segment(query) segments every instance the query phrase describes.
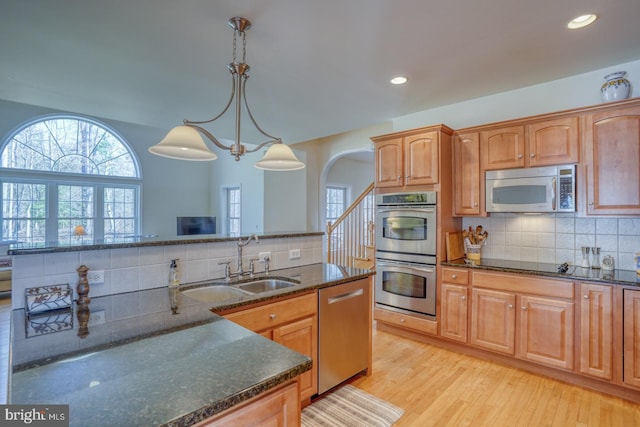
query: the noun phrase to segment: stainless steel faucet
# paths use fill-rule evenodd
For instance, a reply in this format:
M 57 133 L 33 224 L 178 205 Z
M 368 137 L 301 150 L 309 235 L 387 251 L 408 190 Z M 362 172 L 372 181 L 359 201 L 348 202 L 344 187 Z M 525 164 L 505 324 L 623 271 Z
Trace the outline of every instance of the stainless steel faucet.
M 242 260 L 243 256 L 242 251 L 243 253 L 243 247 L 249 244 L 253 238 L 258 244 L 259 242 L 258 236 L 256 234 L 252 234 L 252 235 L 248 237 L 246 241 L 239 239 L 237 245 L 238 249 L 237 254 L 237 263 L 238 267 L 236 275 L 241 276 L 244 274 L 243 267 L 243 262 Z

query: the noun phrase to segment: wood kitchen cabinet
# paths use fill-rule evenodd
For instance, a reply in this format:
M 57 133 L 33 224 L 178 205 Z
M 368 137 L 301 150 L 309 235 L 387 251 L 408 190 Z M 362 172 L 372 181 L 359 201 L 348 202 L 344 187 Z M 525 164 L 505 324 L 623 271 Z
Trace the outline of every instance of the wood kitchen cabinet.
M 478 132 L 473 133 L 454 135 L 453 142 L 453 183 L 454 199 L 453 215 L 458 216 L 465 216 L 480 215 L 484 210 L 484 177 L 480 168 L 480 137 Z
M 582 283 L 580 287 L 580 311 L 579 315 L 580 327 L 580 346 L 579 350 L 580 358 L 580 373 L 591 376 L 611 381 L 613 376 L 613 286 Z
M 508 169 L 512 168 L 525 167 L 525 133 L 523 125 L 517 125 L 503 128 L 487 130 L 480 132 L 480 147 L 482 163 L 482 170 Z
M 587 198 L 586 214 L 594 215 L 640 215 L 640 105 L 633 105 L 628 107 L 586 114 L 585 139 L 586 182 Z
M 523 125 L 516 125 L 502 128 L 487 130 L 480 133 L 481 138 L 482 170 L 489 170 L 557 165 L 579 163 L 579 117 L 576 115 L 556 118 L 551 117 L 545 120 L 529 122 L 525 121 Z
M 579 119 L 577 115 L 573 116 L 546 120 L 538 122 L 530 123 L 526 125 L 526 165 L 530 167 L 534 167 L 554 165 L 574 164 L 579 162 Z
M 475 346 L 498 352 L 545 365 L 571 370 L 573 366 L 574 354 L 574 322 L 573 283 L 571 282 L 488 272 L 474 272 L 472 276 L 471 333 L 470 343 Z
M 317 393 L 317 352 L 318 334 L 317 311 L 318 304 L 317 291 L 309 294 L 264 305 L 247 308 L 232 313 L 224 314 L 224 317 L 249 329 L 313 359 L 313 366 L 311 370 L 304 373 L 300 376 L 300 395 L 302 402 Z
M 198 423 L 194 427 L 252 426 L 257 427 L 284 426 L 296 426 L 300 425 L 300 403 L 297 382 L 293 382 L 283 386 L 275 390 L 259 396 L 235 408 Z
M 440 147 L 443 137 L 450 137 L 452 130 L 443 125 L 379 136 L 371 138 L 375 145 L 375 187 L 385 189 L 403 189 L 410 190 L 414 187 L 437 184 L 440 179 Z
M 623 384 L 636 388 L 640 388 L 640 291 L 635 290 L 625 289 L 623 292 L 623 354 L 624 360 L 623 369 Z
M 466 343 L 468 338 L 467 330 L 468 314 L 468 272 L 460 269 L 442 268 L 443 282 L 441 286 L 441 311 L 440 336 L 458 342 Z

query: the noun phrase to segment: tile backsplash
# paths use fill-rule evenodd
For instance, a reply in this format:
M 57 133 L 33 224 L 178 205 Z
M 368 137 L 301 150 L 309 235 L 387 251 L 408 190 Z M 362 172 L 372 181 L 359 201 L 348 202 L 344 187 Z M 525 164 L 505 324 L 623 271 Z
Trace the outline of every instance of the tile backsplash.
M 608 254 L 614 258 L 616 269 L 635 270 L 634 256 L 636 252 L 640 252 L 640 217 L 621 217 L 603 218 L 579 217 L 575 214 L 547 214 L 537 215 L 515 214 L 493 214 L 489 217 L 463 217 L 463 227 L 480 225 L 490 233 L 486 246 L 482 250 L 482 257 L 495 259 L 516 260 L 559 264 L 566 262 L 572 265 L 580 265 L 582 259 L 581 246 L 596 246 L 601 248 L 600 260 Z
M 77 296 L 75 290 L 78 280 L 77 268 L 84 264 L 91 270 L 104 270 L 104 283 L 92 285 L 89 297 L 118 294 L 167 286 L 171 259 L 178 259 L 178 276 L 181 283 L 194 282 L 224 277 L 224 266 L 221 262 L 230 261 L 232 272 L 237 271 L 237 245 L 235 241 L 222 242 L 181 244 L 95 250 L 62 252 L 12 256 L 12 309 L 24 307 L 25 301 L 24 293 L 26 288 L 63 284 L 70 284 L 74 292 L 74 300 Z M 323 262 L 322 246 L 323 235 L 298 237 L 263 239 L 258 243 L 245 246 L 243 255 L 244 267 L 246 271 L 250 259 L 257 259 L 260 252 L 271 252 L 270 270 L 274 270 Z M 291 260 L 288 252 L 293 249 L 298 249 L 301 257 Z M 264 270 L 264 264 L 256 263 L 256 270 L 258 274 Z

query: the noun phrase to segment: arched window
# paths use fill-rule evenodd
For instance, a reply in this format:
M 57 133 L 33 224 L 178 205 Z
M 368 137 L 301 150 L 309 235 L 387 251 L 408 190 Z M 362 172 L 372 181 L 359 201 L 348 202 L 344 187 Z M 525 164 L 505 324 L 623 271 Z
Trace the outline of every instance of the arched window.
M 138 163 L 133 152 L 122 138 L 103 124 L 81 117 L 55 115 L 38 119 L 25 124 L 12 133 L 2 145 L 0 161 L 2 240 L 16 240 L 29 246 L 69 245 L 89 243 L 116 242 L 138 234 L 139 226 L 139 200 L 141 177 Z

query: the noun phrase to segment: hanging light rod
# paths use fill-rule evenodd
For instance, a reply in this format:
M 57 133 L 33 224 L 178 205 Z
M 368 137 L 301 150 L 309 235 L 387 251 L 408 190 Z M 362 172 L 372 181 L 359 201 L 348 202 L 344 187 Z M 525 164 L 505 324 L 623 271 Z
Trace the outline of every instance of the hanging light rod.
M 203 139 L 202 134 L 216 146 L 224 150 L 228 150 L 237 162 L 243 154 L 255 152 L 270 144 L 269 148 L 262 159 L 255 164 L 257 168 L 276 171 L 297 170 L 306 167 L 282 140 L 267 133 L 257 124 L 249 108 L 246 98 L 245 88 L 248 77 L 249 66 L 246 62 L 246 32 L 251 26 L 250 20 L 240 17 L 235 17 L 228 20 L 228 25 L 234 30 L 233 43 L 233 62 L 227 66 L 232 76 L 232 85 L 231 96 L 221 113 L 209 120 L 203 121 L 193 121 L 184 119 L 183 124 L 172 129 L 161 142 L 149 148 L 151 153 L 161 156 L 176 159 L 198 161 L 216 160 L 217 155 L 208 148 Z M 200 125 L 213 122 L 225 114 L 235 99 L 235 141 L 233 145 L 229 146 L 224 145 L 210 132 Z M 261 134 L 270 139 L 251 149 L 247 149 L 241 142 L 241 115 L 243 102 L 249 118 L 254 126 Z M 239 63 L 236 57 L 237 38 L 241 37 L 242 47 L 242 57 Z

